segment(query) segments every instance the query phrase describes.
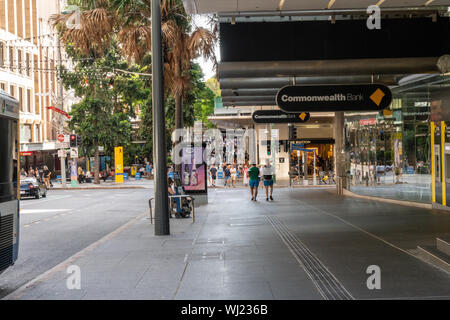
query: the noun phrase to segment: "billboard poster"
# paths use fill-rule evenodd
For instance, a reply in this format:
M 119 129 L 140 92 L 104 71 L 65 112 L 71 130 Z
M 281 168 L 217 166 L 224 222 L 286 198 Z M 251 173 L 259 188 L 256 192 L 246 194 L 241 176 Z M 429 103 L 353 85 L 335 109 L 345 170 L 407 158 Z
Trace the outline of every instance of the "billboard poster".
M 70 165 L 71 181 L 71 185 L 75 187 L 76 186 L 77 186 L 78 177 L 77 164 L 77 160 L 75 159 L 71 159 Z
M 204 147 L 200 146 L 195 146 L 187 146 L 182 149 L 181 177 L 182 182 L 186 192 L 189 193 L 207 193 L 206 167 L 203 157 L 204 151 Z

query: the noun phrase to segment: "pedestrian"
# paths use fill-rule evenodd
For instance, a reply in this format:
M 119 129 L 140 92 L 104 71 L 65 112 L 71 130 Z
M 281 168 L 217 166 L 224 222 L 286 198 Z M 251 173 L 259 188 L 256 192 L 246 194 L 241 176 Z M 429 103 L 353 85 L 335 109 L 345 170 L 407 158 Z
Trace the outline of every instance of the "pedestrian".
M 83 183 L 84 178 L 83 180 L 83 178 L 84 174 L 83 176 L 83 171 L 80 165 L 78 168 L 78 183 L 81 183 L 79 184 Z
M 23 179 L 27 177 L 28 176 L 27 173 L 24 168 L 21 168 L 20 173 L 20 178 Z
M 32 166 L 31 165 L 28 172 L 28 176 L 30 177 L 34 177 L 35 179 L 36 175 L 35 170 L 34 170 Z
M 260 170 L 257 168 L 255 163 L 253 163 L 251 167 L 248 171 L 249 177 L 249 184 L 252 198 L 250 199 L 253 201 L 257 201 L 258 188 L 259 184 L 259 180 Z
M 215 164 L 212 164 L 209 171 L 210 171 L 211 179 L 211 183 L 212 187 L 215 187 L 216 185 L 215 186 L 217 170 L 214 165 Z
M 43 176 L 44 182 L 48 190 L 50 188 L 51 184 L 50 180 L 51 178 L 51 173 L 47 166 L 44 165 L 43 170 Z
M 235 188 L 236 181 L 237 177 L 237 172 L 236 165 L 233 165 L 230 170 L 232 185 L 233 188 Z
M 230 165 L 226 165 L 228 166 L 225 166 L 224 171 L 224 175 L 225 181 L 224 186 L 226 187 L 228 183 L 228 186 L 230 186 L 230 177 L 231 179 Z
M 248 168 L 247 164 L 244 164 L 243 171 L 242 169 L 243 176 L 243 180 L 244 186 L 247 186 L 248 184 Z
M 147 179 L 150 179 L 151 173 L 151 169 L 150 164 L 148 161 L 146 164 L 146 175 Z
M 270 159 L 266 159 L 266 165 L 261 169 L 261 173 L 263 177 L 265 190 L 266 190 L 266 201 L 269 201 L 269 187 L 270 189 L 270 200 L 274 201 L 273 200 L 272 193 L 273 195 L 273 180 L 274 168 L 270 163 Z

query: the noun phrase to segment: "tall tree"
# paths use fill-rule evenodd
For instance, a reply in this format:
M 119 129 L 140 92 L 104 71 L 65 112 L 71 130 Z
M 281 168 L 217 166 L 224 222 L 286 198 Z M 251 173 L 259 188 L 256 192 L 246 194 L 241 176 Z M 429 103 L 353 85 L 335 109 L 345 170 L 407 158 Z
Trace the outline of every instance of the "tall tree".
M 126 146 L 130 144 L 131 130 L 130 118 L 135 116 L 135 110 L 136 104 L 145 99 L 148 92 L 142 89 L 142 80 L 136 75 L 127 73 L 121 74 L 113 73 L 116 69 L 131 73 L 133 69 L 129 68 L 126 61 L 121 57 L 115 44 L 111 43 L 109 49 L 104 48 L 104 54 L 100 56 L 92 55 L 88 58 L 80 56 L 79 51 L 70 45 L 67 46 L 66 50 L 76 63 L 73 71 L 63 69 L 61 73 L 65 87 L 74 90 L 76 96 L 81 98 L 80 102 L 72 106 L 71 117 L 69 127 L 81 136 L 83 149 L 86 156 L 95 155 L 94 182 L 99 184 L 99 146 L 103 146 L 106 152 L 112 153 L 113 148 L 118 145 Z
M 53 23 L 60 28 L 63 42 L 72 43 L 85 54 L 93 53 L 102 54 L 106 43 L 116 36 L 125 55 L 131 61 L 140 62 L 145 55 L 151 50 L 151 28 L 150 24 L 151 10 L 151 0 L 72 0 L 71 4 L 75 4 L 82 7 L 81 24 L 75 29 L 65 28 L 65 23 L 70 17 L 70 13 L 56 15 L 52 16 Z M 188 91 L 192 89 L 191 64 L 194 59 L 200 56 L 215 61 L 214 51 L 215 47 L 217 28 L 215 27 L 211 30 L 194 26 L 190 17 L 185 13 L 182 0 L 162 0 L 161 8 L 163 41 L 163 46 L 165 61 L 165 81 L 168 92 L 175 98 L 175 128 L 183 128 L 183 103 Z

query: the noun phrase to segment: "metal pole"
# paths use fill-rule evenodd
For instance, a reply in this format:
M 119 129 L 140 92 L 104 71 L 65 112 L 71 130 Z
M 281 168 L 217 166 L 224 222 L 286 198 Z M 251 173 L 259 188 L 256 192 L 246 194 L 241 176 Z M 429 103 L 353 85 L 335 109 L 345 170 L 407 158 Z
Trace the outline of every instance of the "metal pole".
M 314 162 L 313 164 L 314 168 L 313 173 L 313 185 L 316 185 L 317 184 L 316 177 L 316 156 L 315 149 L 313 153 L 314 158 Z
M 61 68 L 62 64 L 61 57 L 61 45 L 59 35 L 56 35 L 56 41 L 57 47 L 56 51 L 58 63 L 58 70 L 57 93 L 57 99 L 59 104 L 59 108 L 64 111 L 63 83 L 61 75 Z M 66 158 L 65 156 L 60 158 L 61 174 L 61 179 L 62 187 L 65 188 L 66 186 L 66 168 L 65 164 Z M 60 117 L 60 121 L 59 132 L 60 134 L 64 134 L 64 121 L 62 117 Z M 57 12 L 60 13 L 60 4 L 57 0 Z M 65 150 L 64 153 L 65 155 Z
M 335 172 L 337 192 L 338 195 L 342 195 L 345 187 L 345 166 L 344 133 L 344 112 L 336 112 L 335 119 L 334 131 L 335 139 Z
M 155 172 L 154 179 L 155 215 L 155 235 L 170 235 L 170 230 L 169 218 L 168 195 L 167 172 L 165 129 L 164 82 L 162 48 L 161 23 L 161 5 L 160 0 L 152 0 L 152 71 L 152 83 L 153 141 L 153 156 Z

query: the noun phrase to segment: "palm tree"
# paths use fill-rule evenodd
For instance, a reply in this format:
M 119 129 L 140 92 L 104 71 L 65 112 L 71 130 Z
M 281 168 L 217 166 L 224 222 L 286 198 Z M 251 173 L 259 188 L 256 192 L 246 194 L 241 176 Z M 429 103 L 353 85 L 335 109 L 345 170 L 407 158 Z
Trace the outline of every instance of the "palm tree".
M 76 29 L 70 29 L 65 26 L 65 22 L 70 18 L 71 13 L 64 13 L 51 16 L 51 22 L 61 31 L 61 40 L 66 44 L 71 43 L 83 54 L 103 54 L 103 48 L 107 47 L 113 36 L 117 37 L 124 55 L 131 61 L 140 62 L 145 55 L 151 51 L 151 0 L 78 0 L 74 2 L 83 8 L 81 15 L 81 26 Z M 192 21 L 186 14 L 181 0 L 162 0 L 161 7 L 163 46 L 165 61 L 165 87 L 175 100 L 175 129 L 183 128 L 183 100 L 190 88 L 191 82 L 191 61 L 200 56 L 211 60 L 216 64 L 214 48 L 217 40 L 217 30 L 216 25 L 212 31 L 201 27 L 192 27 Z

